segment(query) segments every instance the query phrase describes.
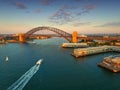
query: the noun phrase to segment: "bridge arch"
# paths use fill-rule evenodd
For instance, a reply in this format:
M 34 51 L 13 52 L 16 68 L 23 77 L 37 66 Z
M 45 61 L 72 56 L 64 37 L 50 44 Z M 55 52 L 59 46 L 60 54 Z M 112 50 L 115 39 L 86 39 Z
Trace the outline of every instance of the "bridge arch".
M 53 27 L 49 27 L 44 26 L 40 27 L 37 27 L 32 29 L 25 33 L 25 37 L 27 38 L 28 37 L 34 33 L 38 31 L 44 30 L 48 30 L 56 33 L 60 35 L 62 35 L 60 36 L 64 38 L 68 41 L 71 42 L 72 38 L 72 35 L 71 34 L 59 29 Z

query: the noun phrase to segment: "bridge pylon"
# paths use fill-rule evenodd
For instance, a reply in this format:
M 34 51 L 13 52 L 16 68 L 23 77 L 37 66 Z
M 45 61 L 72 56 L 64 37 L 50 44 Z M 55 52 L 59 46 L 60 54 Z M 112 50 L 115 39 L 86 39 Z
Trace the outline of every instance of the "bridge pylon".
M 25 41 L 25 34 L 21 33 L 19 35 L 19 42 L 24 43 Z
M 72 43 L 78 43 L 78 32 L 76 31 L 75 30 L 72 34 Z

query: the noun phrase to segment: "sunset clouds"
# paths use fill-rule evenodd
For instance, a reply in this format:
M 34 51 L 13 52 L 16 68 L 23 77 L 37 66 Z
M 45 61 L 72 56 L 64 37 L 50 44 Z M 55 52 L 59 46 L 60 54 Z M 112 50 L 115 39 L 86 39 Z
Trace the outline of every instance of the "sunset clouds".
M 15 2 L 14 6 L 15 5 L 18 9 L 27 9 L 27 7 L 24 3 L 20 2 Z
M 40 4 L 45 5 L 49 5 L 55 1 L 56 0 L 40 0 Z
M 83 12 L 81 13 L 88 13 L 92 10 L 96 9 L 96 5 L 92 4 L 86 4 L 88 5 L 84 5 L 83 8 Z
M 107 22 L 107 23 L 97 26 L 98 27 L 120 27 L 120 22 Z
M 29 26 L 35 28 L 33 27 L 44 26 L 52 26 L 57 28 L 61 28 L 67 30 L 75 30 L 79 32 L 88 32 L 89 30 L 89 33 L 96 32 L 109 32 L 120 31 L 120 11 L 119 13 L 120 5 L 120 0 L 0 0 L 0 12 L 1 10 L 0 17 L 0 27 L 2 27 L 4 26 L 4 28 L 0 28 L 0 30 L 5 31 L 9 30 L 11 24 L 16 27 L 16 32 L 20 30 L 19 27 L 24 27 L 24 24 L 29 27 Z M 8 27 L 5 27 L 6 26 L 5 23 L 6 23 Z M 22 29 L 21 32 L 22 30 L 24 31 L 26 29 Z M 15 30 L 14 28 L 14 30 L 13 33 Z M 19 25 L 18 23 L 19 21 Z M 114 27 L 114 31 L 113 29 Z
M 52 13 L 54 14 L 50 17 L 50 21 L 55 22 L 53 23 L 62 24 L 60 25 L 65 24 L 69 23 L 69 22 L 74 24 L 74 26 L 76 26 L 80 24 L 81 23 L 82 25 L 83 22 L 80 22 L 80 19 L 81 15 L 90 13 L 91 10 L 96 9 L 96 5 L 92 4 L 89 4 L 85 5 L 83 7 L 75 6 L 69 6 L 65 5 L 61 7 L 56 11 L 58 12 Z M 79 24 L 78 22 L 79 20 Z
M 53 14 L 50 18 L 51 21 L 59 24 L 63 24 L 69 22 L 71 22 L 73 19 L 74 18 L 72 14 L 71 10 L 73 10 L 73 7 L 65 6 L 60 7 L 57 11 L 58 12 L 53 13 Z

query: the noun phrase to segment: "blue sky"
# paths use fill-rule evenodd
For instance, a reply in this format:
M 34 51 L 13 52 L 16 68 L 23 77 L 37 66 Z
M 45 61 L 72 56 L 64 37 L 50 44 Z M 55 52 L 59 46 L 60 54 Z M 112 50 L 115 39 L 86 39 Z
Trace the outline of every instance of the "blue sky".
M 24 33 L 28 31 L 33 28 L 41 26 L 49 26 L 61 29 L 67 32 L 72 33 L 73 31 L 77 31 L 80 33 L 120 33 L 120 0 L 0 0 L 0 33 L 18 33 L 22 32 Z

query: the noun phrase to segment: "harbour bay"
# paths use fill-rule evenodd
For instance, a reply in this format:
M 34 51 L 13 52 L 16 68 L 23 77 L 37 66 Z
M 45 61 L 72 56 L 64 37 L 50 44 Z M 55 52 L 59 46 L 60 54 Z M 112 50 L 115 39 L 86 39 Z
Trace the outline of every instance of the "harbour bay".
M 31 79 L 24 88 L 23 90 L 107 90 L 112 90 L 114 89 L 119 90 L 120 86 L 119 87 L 120 79 L 120 73 L 114 73 L 102 68 L 98 67 L 97 64 L 102 61 L 104 57 L 119 54 L 114 52 L 105 53 L 89 56 L 77 58 L 74 58 L 71 54 L 73 50 L 72 48 L 62 48 L 61 45 L 63 42 L 67 42 L 62 38 L 51 38 L 53 39 L 41 40 L 35 40 L 36 44 L 29 44 L 9 43 L 0 47 L 0 90 L 5 90 L 16 81 L 28 70 L 41 58 L 45 59 L 44 60 L 40 67 L 38 71 Z M 10 61 L 6 62 L 5 61 L 5 57 L 8 56 Z

